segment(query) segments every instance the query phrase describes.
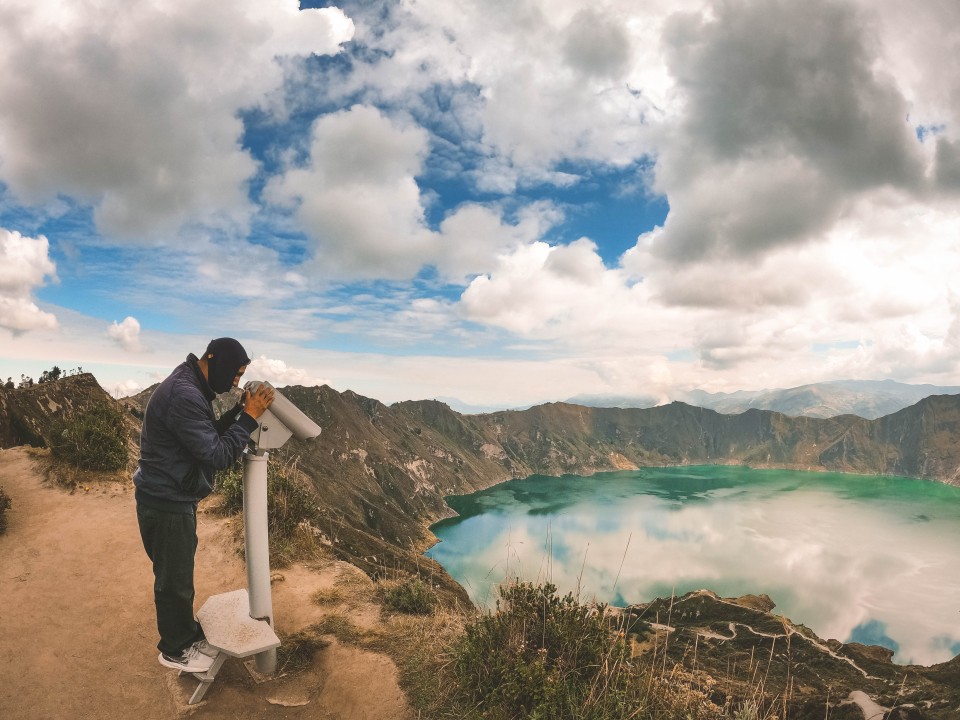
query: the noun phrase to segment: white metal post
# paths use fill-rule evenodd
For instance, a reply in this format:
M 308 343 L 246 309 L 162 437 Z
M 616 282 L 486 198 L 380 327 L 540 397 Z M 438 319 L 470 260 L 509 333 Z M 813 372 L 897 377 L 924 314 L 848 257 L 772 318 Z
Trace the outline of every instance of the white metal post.
M 247 451 L 244 457 L 244 495 L 243 499 L 246 561 L 250 616 L 256 619 L 265 619 L 273 627 L 273 616 L 270 577 L 269 545 L 268 536 L 267 464 L 269 453 L 255 454 Z M 275 673 L 277 664 L 276 648 L 256 654 L 255 659 L 257 671 L 267 675 Z

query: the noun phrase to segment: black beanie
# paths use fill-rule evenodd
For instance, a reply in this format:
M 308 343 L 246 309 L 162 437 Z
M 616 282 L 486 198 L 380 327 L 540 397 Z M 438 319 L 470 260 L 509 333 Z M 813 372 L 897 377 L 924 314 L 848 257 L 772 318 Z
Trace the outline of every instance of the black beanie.
M 233 387 L 233 381 L 242 366 L 248 365 L 251 361 L 243 347 L 237 340 L 230 338 L 219 338 L 211 341 L 206 349 L 205 356 L 208 368 L 208 382 L 212 390 L 218 394 L 225 393 Z

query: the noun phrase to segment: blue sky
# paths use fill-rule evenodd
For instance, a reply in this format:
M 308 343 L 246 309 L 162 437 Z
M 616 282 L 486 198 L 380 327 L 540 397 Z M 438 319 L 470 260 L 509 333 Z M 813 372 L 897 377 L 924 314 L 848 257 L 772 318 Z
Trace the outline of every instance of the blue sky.
M 238 336 L 256 359 L 251 373 L 283 385 L 326 383 L 390 402 L 408 398 L 451 397 L 473 406 L 517 406 L 587 394 L 651 395 L 667 401 L 678 390 L 760 389 L 847 378 L 960 384 L 958 299 L 960 208 L 960 79 L 942 60 L 960 52 L 960 7 L 938 2 L 908 9 L 891 0 L 654 0 L 374 1 L 303 4 L 281 0 L 240 0 L 216 8 L 196 0 L 172 0 L 163 5 L 12 0 L 0 9 L 6 35 L 0 68 L 0 376 L 37 375 L 54 364 L 91 370 L 109 391 L 124 395 L 153 383 L 214 336 Z

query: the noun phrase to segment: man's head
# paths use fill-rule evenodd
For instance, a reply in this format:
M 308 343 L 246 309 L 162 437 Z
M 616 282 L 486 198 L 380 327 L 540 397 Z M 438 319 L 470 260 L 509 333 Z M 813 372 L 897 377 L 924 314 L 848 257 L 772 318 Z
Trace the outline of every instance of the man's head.
M 251 361 L 243 347 L 237 340 L 230 338 L 218 338 L 210 342 L 202 359 L 202 365 L 206 366 L 208 383 L 213 391 L 218 394 L 226 392 L 237 385 L 247 366 Z

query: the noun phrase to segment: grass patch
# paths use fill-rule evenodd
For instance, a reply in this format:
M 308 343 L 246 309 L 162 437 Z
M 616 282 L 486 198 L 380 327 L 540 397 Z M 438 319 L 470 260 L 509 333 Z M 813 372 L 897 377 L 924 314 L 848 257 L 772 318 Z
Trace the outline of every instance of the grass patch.
M 473 720 L 482 716 L 464 700 L 450 672 L 451 649 L 463 635 L 466 617 L 463 612 L 440 608 L 430 615 L 393 614 L 384 618 L 385 628 L 370 644 L 372 648 L 391 657 L 398 667 L 400 684 L 420 720 Z
M 352 622 L 345 614 L 335 613 L 324 617 L 321 621 L 310 626 L 311 630 L 320 635 L 332 635 L 345 644 L 358 644 L 364 637 L 365 633 Z
M 115 483 L 126 484 L 130 482 L 130 474 L 127 467 L 110 471 L 99 471 L 82 469 L 53 456 L 50 448 L 28 448 L 27 452 L 37 464 L 38 469 L 48 481 L 66 489 L 73 493 L 81 490 L 89 491 L 101 483 Z
M 628 640 L 634 628 L 624 627 L 624 617 L 605 612 L 605 606 L 581 603 L 570 594 L 560 598 L 554 585 L 518 583 L 502 587 L 495 612 L 462 611 L 437 608 L 433 615 L 391 615 L 385 619 L 385 631 L 366 640 L 366 644 L 393 657 L 400 671 L 400 683 L 421 720 L 732 720 L 775 720 L 777 713 L 733 698 L 710 698 L 700 679 L 677 665 L 668 666 L 658 655 L 633 657 Z
M 316 652 L 330 645 L 328 641 L 320 637 L 318 633 L 313 626 L 291 634 L 280 634 L 281 644 L 277 651 L 277 673 L 290 675 L 304 671 L 312 666 Z
M 312 595 L 312 600 L 316 605 L 327 606 L 345 604 L 357 605 L 368 602 L 375 596 L 375 586 L 373 581 L 354 566 L 343 565 L 332 587 L 322 588 Z
M 577 602 L 571 594 L 559 598 L 555 586 L 519 583 L 501 587 L 497 613 L 482 616 L 468 626 L 454 653 L 453 672 L 463 692 L 475 703 L 483 704 L 492 718 L 582 718 L 596 719 L 636 717 L 635 710 L 644 704 L 623 633 L 604 616 L 604 607 L 588 608 Z
M 312 601 L 318 605 L 334 605 L 344 602 L 345 596 L 342 590 L 336 587 L 324 588 L 317 591 L 312 595 Z
M 389 581 L 382 583 L 382 591 L 383 603 L 388 609 L 402 613 L 420 615 L 432 614 L 437 603 L 437 597 L 431 586 L 418 577 L 397 581 Z
M 339 574 L 334 584 L 335 587 L 346 591 L 356 592 L 367 591 L 374 587 L 374 581 L 361 570 L 351 565 L 345 565 L 346 570 Z

